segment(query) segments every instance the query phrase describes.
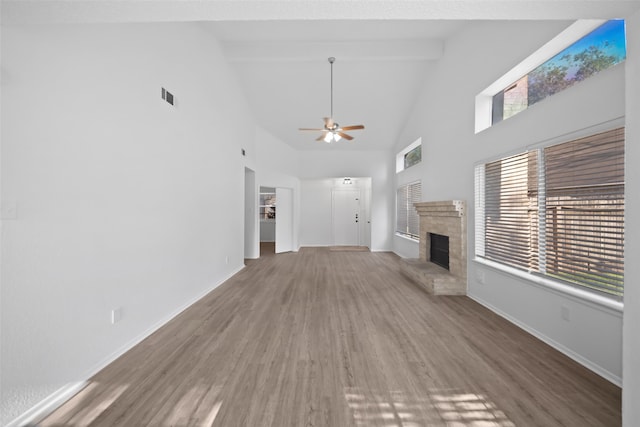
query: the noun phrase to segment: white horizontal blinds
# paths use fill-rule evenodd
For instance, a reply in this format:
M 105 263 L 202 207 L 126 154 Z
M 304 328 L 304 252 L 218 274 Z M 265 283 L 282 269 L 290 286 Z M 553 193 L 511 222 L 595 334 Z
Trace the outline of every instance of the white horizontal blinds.
M 475 197 L 475 253 L 477 256 L 484 257 L 485 253 L 484 249 L 485 247 L 485 216 L 484 212 L 485 196 L 485 165 L 475 165 L 474 181 L 475 185 L 474 191 Z
M 621 128 L 573 141 L 545 148 L 546 212 L 546 273 L 570 282 L 574 282 L 612 294 L 621 296 L 623 291 L 624 197 L 624 129 Z
M 537 200 L 537 152 L 526 152 L 493 162 L 485 164 L 484 179 L 485 183 L 484 194 L 484 257 L 527 270 L 537 270 L 538 223 Z
M 397 217 L 396 232 L 414 238 L 419 238 L 419 216 L 414 207 L 414 203 L 420 202 L 421 198 L 421 182 L 417 181 L 400 187 L 397 191 Z

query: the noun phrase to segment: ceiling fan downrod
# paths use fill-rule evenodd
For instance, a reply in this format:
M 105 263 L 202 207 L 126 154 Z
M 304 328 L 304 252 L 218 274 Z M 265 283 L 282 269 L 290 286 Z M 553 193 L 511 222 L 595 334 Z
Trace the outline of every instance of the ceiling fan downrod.
M 335 61 L 335 57 L 330 57 L 329 56 L 328 61 L 330 64 L 330 117 L 333 121 L 333 64 Z
M 328 61 L 330 65 L 330 117 L 324 117 L 324 128 L 298 128 L 302 131 L 319 131 L 324 133 L 315 140 L 319 141 L 323 140 L 328 143 L 333 141 L 337 142 L 341 139 L 345 139 L 350 141 L 355 139 L 351 136 L 344 132 L 347 131 L 364 129 L 364 125 L 341 126 L 333 120 L 333 64 L 335 61 L 335 57 L 329 57 Z

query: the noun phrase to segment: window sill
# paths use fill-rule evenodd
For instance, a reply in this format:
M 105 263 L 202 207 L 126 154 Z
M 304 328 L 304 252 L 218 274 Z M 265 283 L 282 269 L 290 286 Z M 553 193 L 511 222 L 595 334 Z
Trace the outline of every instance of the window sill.
M 570 296 L 622 314 L 624 305 L 622 301 L 617 301 L 611 298 L 558 282 L 546 277 L 539 276 L 528 273 L 509 266 L 481 258 L 473 258 L 474 262 L 517 277 L 539 286 L 561 294 Z
M 419 243 L 419 239 L 414 238 L 410 237 L 397 233 L 395 233 L 395 236 L 411 242 L 418 243 Z

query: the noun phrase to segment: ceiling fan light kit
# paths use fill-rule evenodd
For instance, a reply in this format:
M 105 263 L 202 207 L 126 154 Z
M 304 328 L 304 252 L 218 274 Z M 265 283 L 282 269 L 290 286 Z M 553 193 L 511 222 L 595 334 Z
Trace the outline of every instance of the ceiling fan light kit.
M 317 141 L 324 141 L 327 143 L 337 142 L 343 139 L 350 141 L 354 139 L 344 131 L 365 129 L 363 125 L 355 125 L 340 127 L 333 119 L 333 64 L 335 61 L 335 57 L 329 57 L 328 61 L 330 64 L 331 99 L 330 110 L 331 113 L 330 117 L 324 117 L 324 128 L 298 128 L 302 131 L 319 131 L 324 133 L 315 140 Z

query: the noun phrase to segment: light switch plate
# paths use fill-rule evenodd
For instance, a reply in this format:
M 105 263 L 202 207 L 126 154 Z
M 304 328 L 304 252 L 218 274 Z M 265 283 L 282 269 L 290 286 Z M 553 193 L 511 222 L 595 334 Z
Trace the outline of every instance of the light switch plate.
M 116 308 L 111 311 L 111 324 L 114 324 L 119 322 L 122 318 L 122 308 Z

